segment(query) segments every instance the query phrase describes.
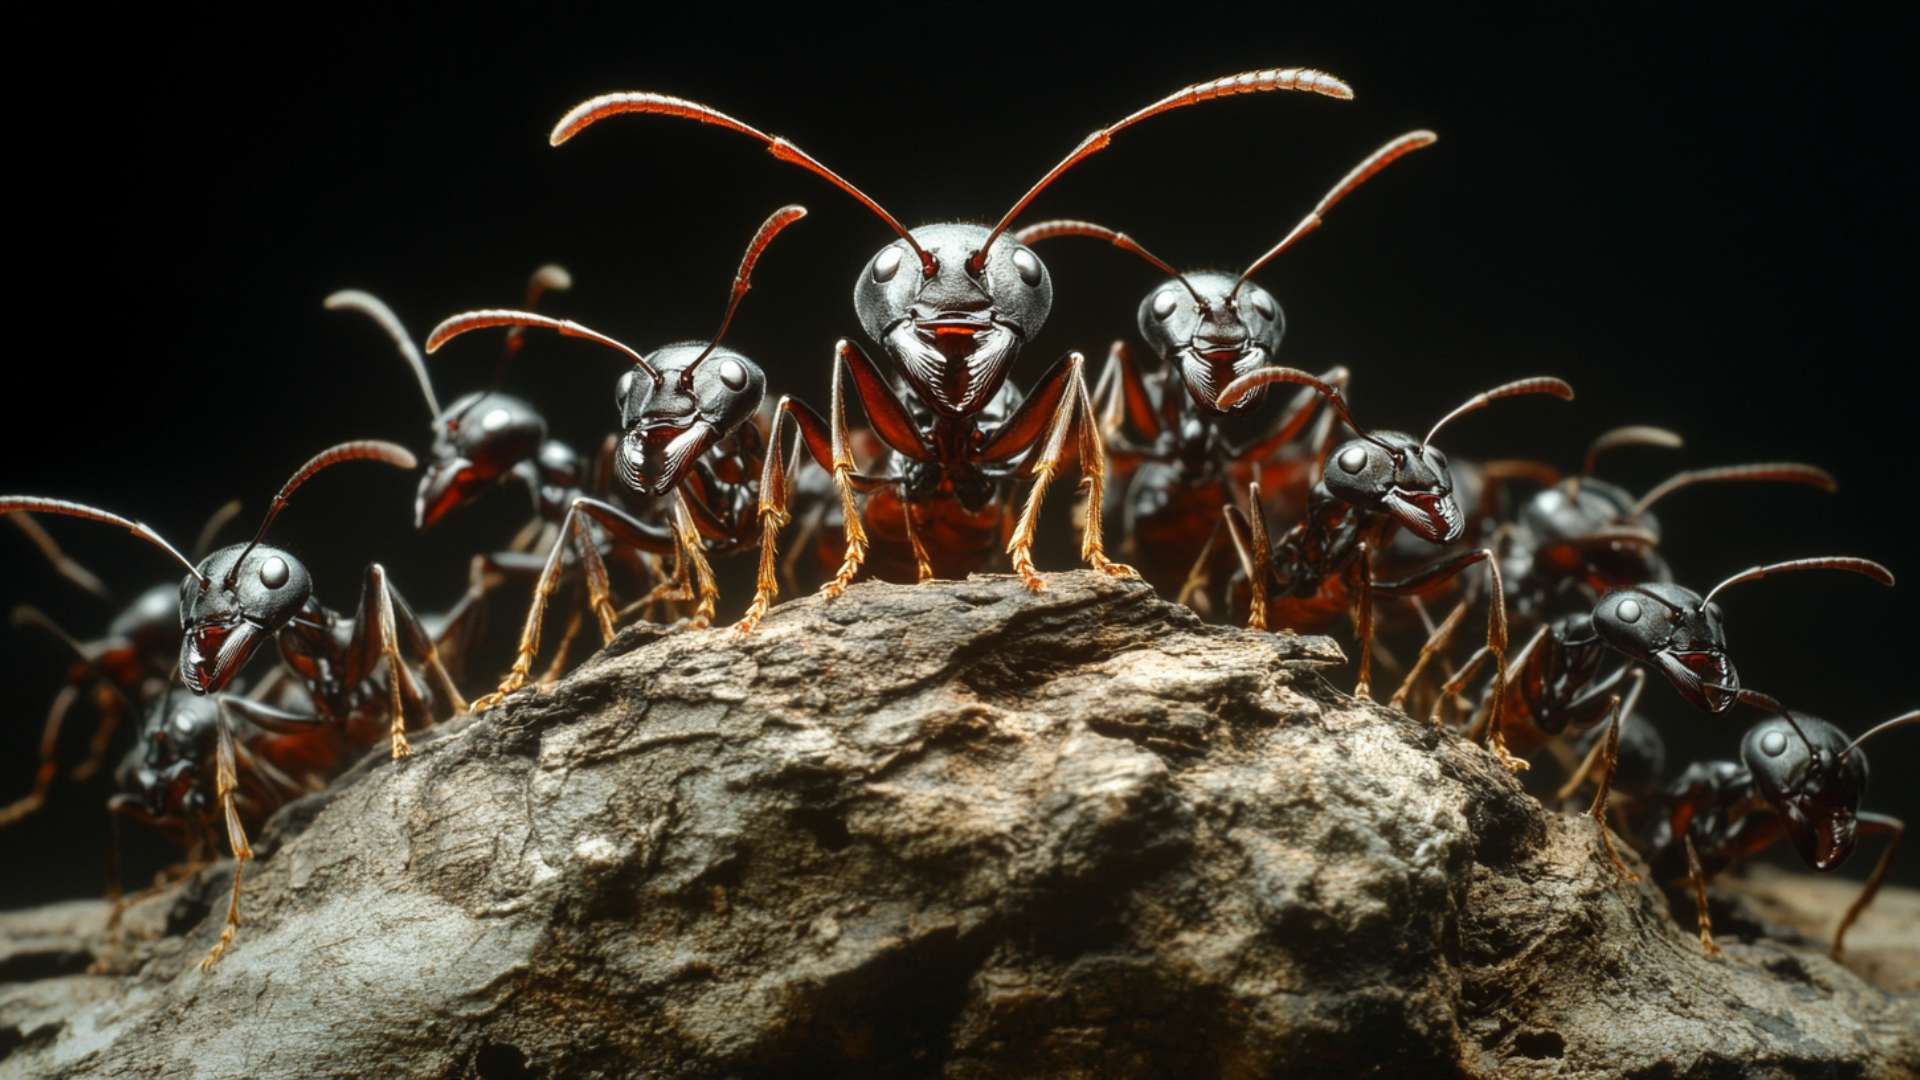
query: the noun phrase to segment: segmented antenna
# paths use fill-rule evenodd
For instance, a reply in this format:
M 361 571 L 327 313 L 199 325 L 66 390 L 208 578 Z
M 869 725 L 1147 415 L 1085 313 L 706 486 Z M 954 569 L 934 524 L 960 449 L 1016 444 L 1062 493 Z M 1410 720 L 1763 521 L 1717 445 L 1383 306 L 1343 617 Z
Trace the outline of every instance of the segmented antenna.
M 0 514 L 17 512 L 48 513 L 80 518 L 117 526 L 164 550 L 185 568 L 189 574 L 205 585 L 207 580 L 187 557 L 147 525 L 89 506 L 64 500 L 32 496 L 0 496 Z
M 1561 379 L 1550 377 L 1531 377 L 1514 381 L 1476 395 L 1441 418 L 1430 430 L 1422 441 L 1422 445 L 1430 444 L 1439 431 L 1456 418 L 1483 408 L 1496 400 L 1522 395 L 1547 394 L 1568 401 L 1574 400 L 1574 392 L 1570 385 Z
M 1696 484 L 1716 482 L 1778 482 L 1804 485 L 1829 493 L 1837 492 L 1837 481 L 1829 472 L 1816 466 L 1798 463 L 1757 463 L 1753 464 L 1682 471 L 1662 482 L 1640 499 L 1631 510 L 1631 516 L 1637 517 L 1657 502 L 1676 491 Z
M 1595 438 L 1588 448 L 1584 459 L 1580 478 L 1591 476 L 1598 458 L 1603 454 L 1618 448 L 1633 445 L 1677 449 L 1683 446 L 1683 440 L 1681 436 L 1667 429 L 1646 425 L 1629 425 L 1607 431 Z
M 1869 559 L 1851 557 L 1812 557 L 1753 567 L 1742 571 L 1717 584 L 1701 601 L 1703 610 L 1721 592 L 1730 587 L 1778 573 L 1818 569 L 1841 570 L 1865 576 L 1886 587 L 1892 587 L 1895 583 L 1894 574 L 1884 566 Z
M 103 600 L 110 600 L 112 595 L 106 584 L 85 567 L 68 556 L 54 539 L 29 514 L 22 512 L 6 516 L 40 552 L 58 574 L 85 591 Z
M 545 294 L 549 292 L 565 292 L 572 288 L 573 283 L 570 273 L 563 267 L 557 264 L 545 264 L 536 269 L 528 280 L 525 291 L 525 309 L 536 310 Z M 524 327 L 514 327 L 506 334 L 500 366 L 501 373 L 524 345 Z M 501 380 L 498 372 L 495 381 L 496 388 Z
M 693 374 L 718 345 L 724 336 L 739 304 L 751 287 L 750 278 L 757 261 L 775 237 L 788 226 L 807 215 L 807 209 L 797 204 L 789 204 L 778 209 L 763 222 L 748 245 L 734 278 L 727 307 L 719 328 L 708 345 L 682 372 L 679 383 L 682 390 L 691 386 Z
M 639 352 L 620 342 L 571 320 L 559 319 L 534 313 L 507 309 L 481 309 L 451 316 L 437 325 L 426 340 L 425 351 L 432 355 L 453 338 L 475 330 L 506 326 L 513 327 L 533 327 L 550 329 L 563 335 L 595 342 L 623 353 L 659 386 L 663 381 L 662 376 Z
M 430 412 L 430 422 L 439 418 L 441 409 L 422 356 L 419 350 L 410 339 L 405 327 L 388 306 L 376 296 L 361 290 L 342 290 L 325 297 L 323 305 L 327 310 L 360 312 L 373 320 L 394 342 L 403 358 L 412 369 Z
M 1113 136 L 1132 125 L 1171 110 L 1239 94 L 1295 89 L 1347 101 L 1354 95 L 1347 83 L 1329 74 L 1308 68 L 1278 68 L 1246 72 L 1186 86 L 1106 127 L 1093 132 L 1036 183 L 1000 219 L 981 246 L 968 260 L 969 272 L 978 275 L 995 240 L 1010 226 L 1035 198 L 1058 177 L 1109 145 Z
M 1729 687 L 1722 684 L 1712 683 L 1713 688 L 1733 693 L 1737 701 L 1767 712 L 1774 713 L 1785 719 L 1807 748 L 1810 759 L 1817 757 L 1817 748 L 1788 708 L 1778 700 L 1766 694 L 1748 689 Z
M 1243 284 L 1255 273 L 1301 238 L 1323 225 L 1323 215 L 1348 194 L 1401 156 L 1437 142 L 1437 134 L 1427 130 L 1417 130 L 1402 135 L 1381 146 L 1354 168 L 1325 195 L 1315 207 L 1278 243 L 1256 259 L 1242 272 L 1229 293 L 1229 297 L 1235 296 Z
M 1901 715 L 1877 725 L 1853 740 L 1838 756 L 1839 761 L 1844 762 L 1851 753 L 1864 742 L 1890 729 L 1920 722 L 1920 710 L 1915 710 Z
M 1220 408 L 1229 408 L 1244 399 L 1260 387 L 1275 383 L 1285 383 L 1309 387 L 1320 394 L 1347 425 L 1359 436 L 1391 452 L 1393 447 L 1373 436 L 1357 423 L 1339 389 L 1307 372 L 1286 367 L 1273 366 L 1261 368 L 1236 378 L 1221 391 L 1216 400 Z
M 303 464 L 276 493 L 256 534 L 235 560 L 222 584 L 230 589 L 237 580 L 239 569 L 253 549 L 261 542 L 274 520 L 296 490 L 315 474 L 335 464 L 358 460 L 374 460 L 406 470 L 416 468 L 416 458 L 405 448 L 393 443 L 376 440 L 358 440 L 341 443 L 322 451 Z
M 1137 256 L 1180 282 L 1187 290 L 1203 313 L 1209 310 L 1209 305 L 1183 274 L 1168 263 L 1148 251 L 1127 234 L 1088 221 L 1069 219 L 1056 219 L 1025 227 L 1014 234 L 1017 242 L 1028 246 L 1049 239 L 1068 236 L 1083 236 L 1107 241 L 1114 246 Z
M 718 126 L 763 142 L 773 157 L 815 173 L 847 194 L 883 220 L 912 250 L 921 263 L 923 275 L 931 278 L 937 271 L 937 264 L 895 217 L 865 192 L 783 137 L 773 136 L 713 108 L 691 100 L 650 92 L 622 92 L 599 95 L 575 106 L 564 115 L 550 133 L 550 145 L 557 148 L 591 125 L 610 116 L 629 114 L 663 115 Z

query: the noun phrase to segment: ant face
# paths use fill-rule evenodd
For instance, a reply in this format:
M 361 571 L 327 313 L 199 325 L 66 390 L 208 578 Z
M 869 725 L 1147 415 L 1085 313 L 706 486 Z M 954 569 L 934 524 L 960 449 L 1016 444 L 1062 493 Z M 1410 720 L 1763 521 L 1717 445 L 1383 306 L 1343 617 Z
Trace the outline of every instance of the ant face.
M 217 705 L 209 698 L 198 697 L 182 688 L 170 688 L 153 706 L 142 725 L 139 738 L 116 771 L 116 786 L 122 793 L 134 796 L 149 815 L 160 819 L 205 811 L 211 806 L 210 794 L 202 783 L 203 764 L 213 760 L 218 729 Z
M 624 434 L 616 450 L 615 465 L 620 476 L 634 491 L 658 496 L 667 494 L 705 450 L 752 418 L 764 398 L 765 378 L 760 368 L 740 353 L 716 346 L 686 380 L 685 372 L 708 347 L 703 342 L 685 342 L 663 347 L 647 359 L 662 374 L 659 387 L 637 367 L 624 374 L 615 388 Z
M 1370 438 L 1356 438 L 1343 443 L 1328 457 L 1322 476 L 1329 491 L 1342 500 L 1371 511 L 1387 513 L 1412 532 L 1431 543 L 1450 543 L 1464 534 L 1464 516 L 1453 496 L 1453 483 L 1444 453 L 1399 432 L 1375 431 Z
M 1592 624 L 1606 645 L 1659 671 L 1688 702 L 1711 713 L 1724 712 L 1734 704 L 1740 680 L 1727 654 L 1722 612 L 1717 604 L 1703 604 L 1701 596 L 1681 586 L 1662 582 L 1649 582 L 1605 594 L 1592 611 Z
M 1234 379 L 1266 365 L 1279 347 L 1285 331 L 1284 315 L 1272 294 L 1249 281 L 1234 296 L 1235 276 L 1211 271 L 1185 275 L 1193 293 L 1175 279 L 1164 283 L 1142 301 L 1138 313 L 1139 332 L 1159 356 L 1178 367 L 1192 399 L 1205 411 L 1214 413 L 1244 411 L 1264 396 L 1260 393 L 1252 394 L 1223 410 L 1217 403 L 1220 391 Z
M 1051 310 L 1052 288 L 1048 271 L 1033 250 L 1004 235 L 996 241 L 978 276 L 968 272 L 968 261 L 986 239 L 989 229 L 978 225 L 938 224 L 911 230 L 911 234 L 937 263 L 933 276 L 924 275 L 919 260 L 902 240 L 882 248 L 862 270 L 854 288 L 854 305 L 865 332 L 898 360 L 917 393 L 938 413 L 951 417 L 972 415 L 993 398 L 1021 346 L 1039 331 Z
M 502 393 L 470 393 L 452 403 L 435 422 L 436 437 L 416 494 L 416 528 L 425 529 L 442 519 L 447 513 L 481 494 L 519 463 L 536 456 L 546 439 L 547 429 L 543 418 L 527 403 Z
M 1671 574 L 1655 547 L 1625 539 L 1599 540 L 1600 534 L 1629 524 L 1658 540 L 1659 522 L 1649 513 L 1632 514 L 1635 498 L 1619 486 L 1588 477 L 1570 491 L 1566 484 L 1551 486 L 1535 494 L 1521 509 L 1517 523 L 1530 539 L 1539 558 L 1555 576 L 1583 581 L 1599 594 L 1647 581 L 1665 581 Z
M 287 625 L 312 595 L 310 572 L 292 554 L 261 544 L 246 552 L 246 545 L 235 544 L 212 553 L 198 568 L 206 584 L 191 575 L 182 580 L 179 596 L 179 614 L 184 636 L 181 642 L 179 668 L 184 683 L 196 694 L 212 694 L 225 688 L 263 641 Z M 244 552 L 246 556 L 229 586 L 227 578 Z
M 1741 757 L 1761 793 L 1781 817 L 1791 842 L 1805 862 L 1817 870 L 1828 871 L 1843 863 L 1855 846 L 1858 808 L 1865 791 L 1868 770 L 1864 756 L 1859 750 L 1840 758 L 1850 741 L 1836 726 L 1818 719 L 1795 713 L 1793 723 L 1776 715 L 1753 726 L 1742 740 Z M 1806 739 L 1793 729 L 1796 722 Z

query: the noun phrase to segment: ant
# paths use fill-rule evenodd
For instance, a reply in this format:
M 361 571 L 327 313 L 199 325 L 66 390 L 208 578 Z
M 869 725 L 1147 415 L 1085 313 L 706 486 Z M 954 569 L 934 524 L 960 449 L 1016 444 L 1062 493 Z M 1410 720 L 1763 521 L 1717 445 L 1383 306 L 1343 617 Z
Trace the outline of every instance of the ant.
M 698 102 L 650 92 L 610 93 L 581 102 L 560 119 L 549 140 L 559 146 L 602 119 L 623 114 L 662 115 L 721 127 L 764 143 L 775 158 L 815 173 L 870 210 L 899 238 L 872 255 L 855 281 L 854 304 L 862 328 L 894 361 L 892 378 L 847 338 L 836 343 L 830 421 L 791 396 L 780 400 L 761 486 L 762 560 L 755 600 L 736 629 L 745 633 L 755 627 L 777 592 L 776 532 L 789 520 L 779 447 L 785 422 L 791 421 L 812 458 L 832 475 L 841 506 L 846 547 L 839 567 L 821 591 L 839 596 L 868 560 L 870 541 L 855 495 L 863 494 L 875 537 L 874 568 L 881 577 L 963 576 L 985 563 L 1002 543 L 1015 570 L 1030 590 L 1046 586 L 1030 559 L 1039 508 L 1079 416 L 1081 465 L 1092 507 L 1083 535 L 1082 558 L 1096 568 L 1122 577 L 1135 572 L 1105 557 L 1098 512 L 1104 479 L 1104 453 L 1093 421 L 1079 352 L 1058 360 L 1024 397 L 1007 383 L 1008 372 L 1022 347 L 1039 331 L 1051 308 L 1052 284 L 1044 262 L 1016 237 L 997 243 L 1035 198 L 1062 174 L 1108 146 L 1114 134 L 1162 112 L 1235 94 L 1293 89 L 1346 100 L 1353 92 L 1337 78 L 1302 68 L 1252 71 L 1185 87 L 1088 136 L 1026 192 L 992 227 L 944 222 L 909 230 L 870 196 L 794 144 Z M 874 473 L 858 468 L 845 425 L 845 383 L 849 375 L 875 435 L 891 453 Z M 1034 481 L 1025 506 L 1010 533 L 1004 528 L 1012 482 L 1029 477 Z
M 14 626 L 38 628 L 60 645 L 69 662 L 65 682 L 54 699 L 43 724 L 39 750 L 40 761 L 30 793 L 0 809 L 0 827 L 11 825 L 42 808 L 59 773 L 59 742 L 69 711 L 84 698 L 90 698 L 99 714 L 86 757 L 69 771 L 70 780 L 83 782 L 95 774 L 105 760 L 112 737 L 123 716 L 133 715 L 162 693 L 179 650 L 178 585 L 170 581 L 158 583 L 141 592 L 110 621 L 102 638 L 79 642 L 50 617 L 31 605 L 18 605 L 11 614 Z M 6 515 L 42 553 L 56 574 L 101 599 L 111 600 L 110 590 L 97 576 L 67 554 L 28 513 Z M 196 557 L 202 557 L 214 538 L 238 513 L 241 505 L 236 500 L 223 505 L 204 525 L 194 549 Z
M 1353 417 L 1340 390 L 1301 370 L 1269 366 L 1234 379 L 1219 393 L 1220 404 L 1231 407 L 1269 383 L 1305 385 L 1320 394 L 1358 437 L 1335 447 L 1310 495 L 1307 516 L 1270 545 L 1258 485 L 1250 486 L 1250 513 L 1229 504 L 1222 514 L 1250 585 L 1249 628 L 1265 630 L 1271 621 L 1289 629 L 1314 626 L 1346 610 L 1353 614 L 1360 655 L 1355 697 L 1369 697 L 1373 595 L 1413 596 L 1455 577 L 1477 562 L 1485 565 L 1491 586 L 1486 650 L 1496 661 L 1495 686 L 1505 685 L 1507 628 L 1498 561 L 1485 546 L 1440 560 L 1402 579 L 1375 580 L 1372 556 L 1402 527 L 1435 546 L 1449 544 L 1463 536 L 1465 525 L 1445 455 L 1431 442 L 1452 420 L 1504 398 L 1541 394 L 1572 401 L 1573 389 L 1559 378 L 1533 377 L 1507 383 L 1473 397 L 1441 418 L 1421 439 L 1394 431 L 1367 432 Z M 1496 730 L 1492 750 L 1509 768 L 1515 767 Z
M 1859 835 L 1886 835 L 1887 843 L 1862 889 L 1842 917 L 1831 941 L 1830 956 L 1840 961 L 1846 933 L 1874 897 L 1889 872 L 1905 828 L 1898 818 L 1859 810 L 1867 786 L 1868 764 L 1860 745 L 1893 728 L 1920 723 L 1920 710 L 1908 712 L 1877 725 L 1852 741 L 1835 725 L 1805 714 L 1795 714 L 1767 695 L 1742 689 L 1738 698 L 1775 715 L 1752 726 L 1742 740 L 1739 760 L 1691 763 L 1662 794 L 1649 845 L 1657 864 L 1670 869 L 1682 858 L 1694 893 L 1701 944 L 1709 955 L 1717 955 L 1706 898 L 1706 882 L 1732 865 L 1753 857 L 1785 836 L 1806 865 L 1821 872 L 1837 868 L 1853 853 Z
M 720 344 L 749 285 L 753 267 L 776 235 L 806 214 L 805 208 L 791 204 L 774 211 L 752 238 L 737 270 L 721 326 L 709 342 L 677 341 L 646 355 L 578 323 L 525 312 L 486 308 L 449 317 L 430 333 L 425 348 L 430 355 L 460 334 L 491 327 L 538 327 L 601 344 L 624 354 L 633 364 L 614 389 L 623 431 L 614 452 L 614 470 L 634 492 L 656 498 L 674 497 L 667 523 L 643 520 L 603 500 L 577 495 L 570 500 L 558 531 L 565 542 L 555 543 L 543 566 L 513 665 L 496 690 L 474 702 L 474 711 L 486 711 L 526 683 L 539 648 L 545 605 L 558 584 L 564 550 L 575 545 L 604 640 L 611 640 L 618 617 L 610 602 L 606 567 L 588 530 L 590 523 L 606 530 L 615 541 L 649 553 L 676 555 L 675 584 L 687 590 L 661 597 L 697 600 L 690 626 L 703 627 L 711 620 L 718 594 L 706 552 L 726 553 L 749 548 L 756 541 L 762 491 L 753 483 L 766 447 L 754 420 L 764 398 L 765 376 L 758 364 Z
M 1597 741 L 1562 792 L 1571 795 L 1598 764 L 1600 778 L 1590 813 L 1600 827 L 1602 843 L 1622 879 L 1638 880 L 1617 855 L 1606 829 L 1605 813 L 1618 751 L 1622 715 L 1630 712 L 1647 668 L 1659 673 L 1685 701 L 1708 714 L 1723 714 L 1742 698 L 1737 672 L 1728 654 L 1722 611 L 1714 601 L 1727 588 L 1779 573 L 1821 569 L 1851 572 L 1891 588 L 1895 578 L 1885 566 L 1863 558 L 1831 556 L 1799 559 L 1749 568 L 1724 580 L 1703 595 L 1671 582 L 1649 581 L 1608 592 L 1587 611 L 1562 616 L 1543 624 L 1512 660 L 1510 675 L 1498 672 L 1483 701 L 1485 730 L 1497 725 L 1509 729 L 1493 738 L 1519 746 L 1522 754 L 1572 727 L 1580 731 L 1606 718 L 1606 738 Z M 1483 648 L 1442 689 L 1442 698 L 1460 693 L 1489 653 Z M 1601 672 L 1609 653 L 1624 660 L 1613 671 Z M 1624 696 L 1619 689 L 1630 680 L 1633 685 Z
M 385 728 L 394 759 L 411 753 L 404 731 L 408 709 L 430 720 L 432 695 L 414 676 L 403 656 L 422 665 L 455 713 L 467 709 L 440 659 L 434 638 L 390 584 L 380 563 L 368 564 L 356 613 L 347 618 L 316 600 L 310 571 L 292 554 L 261 542 L 293 493 L 317 472 L 346 461 L 368 460 L 410 470 L 417 462 L 403 447 L 380 441 L 351 441 L 326 449 L 303 464 L 279 490 L 251 541 L 219 548 L 196 565 L 149 526 L 91 506 L 36 496 L 0 496 L 0 514 L 21 511 L 71 516 L 117 526 L 164 551 L 187 571 L 177 594 L 182 635 L 177 668 L 185 687 L 196 695 L 221 695 L 219 739 L 228 747 L 233 739 L 229 713 L 266 730 L 304 737 L 322 736 L 364 743 L 376 726 Z M 222 693 L 267 639 L 276 640 L 282 663 L 311 699 L 311 713 L 296 713 Z M 239 889 L 245 862 L 252 858 L 236 800 L 238 781 L 230 752 L 219 754 L 215 796 L 223 807 L 236 866 L 232 898 L 222 935 L 201 965 L 209 971 L 229 947 L 239 924 Z
M 1181 586 L 1181 603 L 1207 579 L 1225 506 L 1233 501 L 1232 488 L 1300 434 L 1312 416 L 1316 394 L 1304 388 L 1292 404 L 1237 440 L 1223 426 L 1231 415 L 1248 413 L 1263 395 L 1251 394 L 1228 408 L 1219 404 L 1220 391 L 1235 378 L 1263 367 L 1278 350 L 1287 326 L 1283 310 L 1271 294 L 1249 279 L 1323 221 L 1323 216 L 1349 193 L 1403 155 L 1435 143 L 1435 133 L 1415 130 L 1386 143 L 1346 174 L 1286 236 L 1237 275 L 1214 271 L 1180 272 L 1125 234 L 1085 220 L 1055 220 L 1024 227 L 1014 237 L 1027 246 L 1055 237 L 1076 236 L 1105 240 L 1169 275 L 1139 303 L 1138 332 L 1162 362 L 1162 370 L 1143 375 L 1124 342 L 1115 341 L 1093 396 L 1110 459 L 1128 483 L 1114 525 L 1126 539 L 1127 552 L 1157 587 Z M 1284 488 L 1308 489 L 1323 446 L 1317 443 L 1305 466 L 1263 477 L 1262 490 L 1271 497 Z M 1319 378 L 1344 390 L 1347 372 L 1337 367 Z M 1139 442 L 1122 429 L 1129 420 Z M 1197 562 L 1186 558 L 1195 549 L 1203 553 Z M 1330 424 L 1319 435 L 1330 438 Z

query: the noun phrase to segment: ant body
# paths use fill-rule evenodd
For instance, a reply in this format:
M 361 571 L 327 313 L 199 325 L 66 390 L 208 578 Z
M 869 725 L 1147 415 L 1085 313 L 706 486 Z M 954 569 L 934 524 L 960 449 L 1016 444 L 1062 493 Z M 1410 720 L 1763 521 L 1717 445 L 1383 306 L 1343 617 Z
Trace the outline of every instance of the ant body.
M 1400 157 L 1437 140 L 1431 131 L 1414 131 L 1388 142 L 1350 171 L 1288 235 L 1236 275 L 1214 271 L 1180 272 L 1123 233 L 1086 221 L 1056 220 L 1028 226 L 1014 235 L 1027 246 L 1056 237 L 1079 236 L 1105 240 L 1170 275 L 1141 301 L 1136 315 L 1139 333 L 1162 363 L 1161 371 L 1142 374 L 1124 342 L 1115 342 L 1093 396 L 1110 459 L 1125 486 L 1112 526 L 1125 538 L 1125 552 L 1163 592 L 1180 586 L 1182 601 L 1208 577 L 1223 509 L 1233 501 L 1233 487 L 1261 468 L 1265 495 L 1309 490 L 1324 444 L 1280 468 L 1264 470 L 1264 466 L 1305 428 L 1317 398 L 1310 388 L 1239 440 L 1229 436 L 1223 424 L 1233 415 L 1248 413 L 1262 396 L 1255 393 L 1223 408 L 1219 392 L 1234 379 L 1265 366 L 1278 351 L 1287 326 L 1283 310 L 1273 296 L 1249 279 L 1315 227 L 1339 200 Z M 1319 378 L 1344 390 L 1347 372 L 1337 367 Z M 1195 550 L 1203 552 L 1198 562 L 1186 557 Z M 1318 439 L 1331 437 L 1327 424 Z
M 425 350 L 431 354 L 460 334 L 491 327 L 540 327 L 598 343 L 624 354 L 633 364 L 615 386 L 622 433 L 614 453 L 614 470 L 635 493 L 658 499 L 673 498 L 667 523 L 642 519 L 603 500 L 575 495 L 561 520 L 560 537 L 544 563 L 513 666 L 495 691 L 475 701 L 474 710 L 485 711 L 525 684 L 538 649 L 546 602 L 556 587 L 568 543 L 576 546 L 604 641 L 611 640 L 617 618 L 609 599 L 606 568 L 586 528 L 596 524 L 617 542 L 648 553 L 676 555 L 675 583 L 687 591 L 672 598 L 697 600 L 691 624 L 704 627 L 711 619 L 718 594 L 706 552 L 723 554 L 751 547 L 756 540 L 762 491 L 754 484 L 767 448 L 754 421 L 764 398 L 765 376 L 758 364 L 720 344 L 749 285 L 754 265 L 777 234 L 807 213 L 803 207 L 791 204 L 772 213 L 751 240 L 736 273 L 721 327 L 711 340 L 675 342 L 646 355 L 577 323 L 525 312 L 491 309 L 462 313 L 446 319 L 429 335 Z
M 441 694 L 456 713 L 467 708 L 440 660 L 435 640 L 390 583 L 378 562 L 366 567 L 360 601 L 352 617 L 342 616 L 314 598 L 311 574 L 293 554 L 261 542 L 292 494 L 309 478 L 328 467 L 345 461 L 370 460 L 409 470 L 417 463 L 404 448 L 385 442 L 359 441 L 339 444 L 311 458 L 279 489 L 251 542 L 219 548 L 196 565 L 148 526 L 99 509 L 62 500 L 28 496 L 0 497 L 0 513 L 20 511 L 61 514 L 118 526 L 169 553 L 187 572 L 177 591 L 182 636 L 178 656 L 178 672 L 187 689 L 198 695 L 220 695 L 218 764 L 215 795 L 223 808 L 236 867 L 232 898 L 223 934 L 201 965 L 209 971 L 231 942 L 239 924 L 238 905 L 242 870 L 252 855 L 236 800 L 239 782 L 230 750 L 233 734 L 229 714 L 265 730 L 306 738 L 320 737 L 330 745 L 368 743 L 382 730 L 396 759 L 411 752 L 404 732 L 408 709 L 430 720 L 433 693 Z M 264 641 L 275 639 L 282 664 L 309 696 L 311 712 L 300 714 L 224 693 Z M 433 679 L 433 692 L 419 684 L 405 659 L 421 664 Z
M 1838 923 L 1829 953 L 1839 961 L 1847 931 L 1874 897 L 1889 871 L 1905 829 L 1899 818 L 1859 810 L 1867 786 L 1868 766 L 1861 744 L 1890 729 L 1920 722 L 1920 710 L 1883 722 L 1851 742 L 1839 728 L 1821 719 L 1789 711 L 1766 695 L 1742 690 L 1740 699 L 1775 714 L 1751 727 L 1742 740 L 1739 761 L 1701 761 L 1688 766 L 1661 794 L 1649 845 L 1656 868 L 1671 871 L 1683 864 L 1697 903 L 1700 940 L 1708 955 L 1717 954 L 1705 894 L 1706 882 L 1729 867 L 1754 856 L 1785 837 L 1808 867 L 1825 872 L 1838 867 L 1851 855 L 1861 834 L 1886 836 L 1888 841 L 1862 889 Z
M 1082 558 L 1102 571 L 1129 577 L 1134 571 L 1105 558 L 1098 511 L 1104 480 L 1103 449 L 1091 414 L 1080 353 L 1070 353 L 1052 366 L 1024 397 L 1009 385 L 1007 375 L 1021 348 L 1039 331 L 1051 309 L 1052 281 L 1039 256 L 1015 238 L 997 243 L 1027 206 L 1059 176 L 1107 146 L 1115 133 L 1162 112 L 1238 93 L 1295 89 L 1345 99 L 1352 91 L 1332 76 L 1303 69 L 1275 69 L 1237 75 L 1184 88 L 1090 135 L 1025 193 L 992 227 L 941 222 L 909 230 L 868 195 L 796 146 L 703 104 L 650 92 L 604 94 L 574 107 L 555 126 L 550 142 L 559 146 L 602 118 L 624 114 L 663 115 L 718 126 L 758 140 L 777 158 L 823 177 L 883 220 L 899 239 L 872 255 L 856 280 L 853 301 L 862 328 L 894 361 L 892 378 L 846 338 L 836 344 L 830 420 L 790 396 L 778 403 L 761 485 L 762 560 L 755 600 L 737 629 L 753 629 L 777 592 L 776 534 L 789 518 L 780 449 L 783 427 L 790 419 L 812 458 L 831 474 L 840 499 L 846 545 L 840 566 L 822 590 L 829 596 L 841 594 L 868 560 L 870 541 L 855 493 L 865 494 L 876 571 L 884 577 L 962 576 L 984 564 L 1001 543 L 1028 588 L 1045 587 L 1030 558 L 1039 508 L 1078 418 L 1081 463 L 1093 508 L 1083 535 Z M 846 427 L 844 385 L 849 375 L 875 435 L 891 453 L 872 473 L 858 468 Z M 1004 527 L 1013 482 L 1029 477 L 1034 481 L 1024 509 L 1009 534 Z

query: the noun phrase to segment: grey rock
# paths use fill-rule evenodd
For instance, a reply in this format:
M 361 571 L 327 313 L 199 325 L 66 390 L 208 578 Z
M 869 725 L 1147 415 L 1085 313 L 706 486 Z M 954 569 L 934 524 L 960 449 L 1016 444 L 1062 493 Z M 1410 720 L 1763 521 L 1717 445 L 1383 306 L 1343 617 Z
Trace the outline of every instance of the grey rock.
M 230 863 L 161 896 L 110 948 L 99 904 L 11 915 L 0 927 L 0 1073 L 37 1076 L 296 1077 L 889 1075 L 894 1076 L 1264 1076 L 1303 1072 L 1580 1077 L 1627 1075 L 1911 1075 L 1920 1055 L 1920 1008 L 1827 960 L 1812 942 L 1733 939 L 1710 961 L 1655 888 L 1617 884 L 1587 820 L 1546 811 L 1476 745 L 1337 691 L 1321 671 L 1344 660 L 1330 641 L 1209 626 L 1137 585 L 1071 572 L 1038 596 L 999 576 L 913 587 L 863 584 L 839 600 L 787 603 L 744 643 L 725 632 L 631 628 L 566 680 L 429 739 L 398 764 L 370 757 L 335 786 L 276 817 L 247 881 L 241 937 L 212 976 L 194 967 L 217 933 Z M 97 958 L 127 975 L 84 974 Z

